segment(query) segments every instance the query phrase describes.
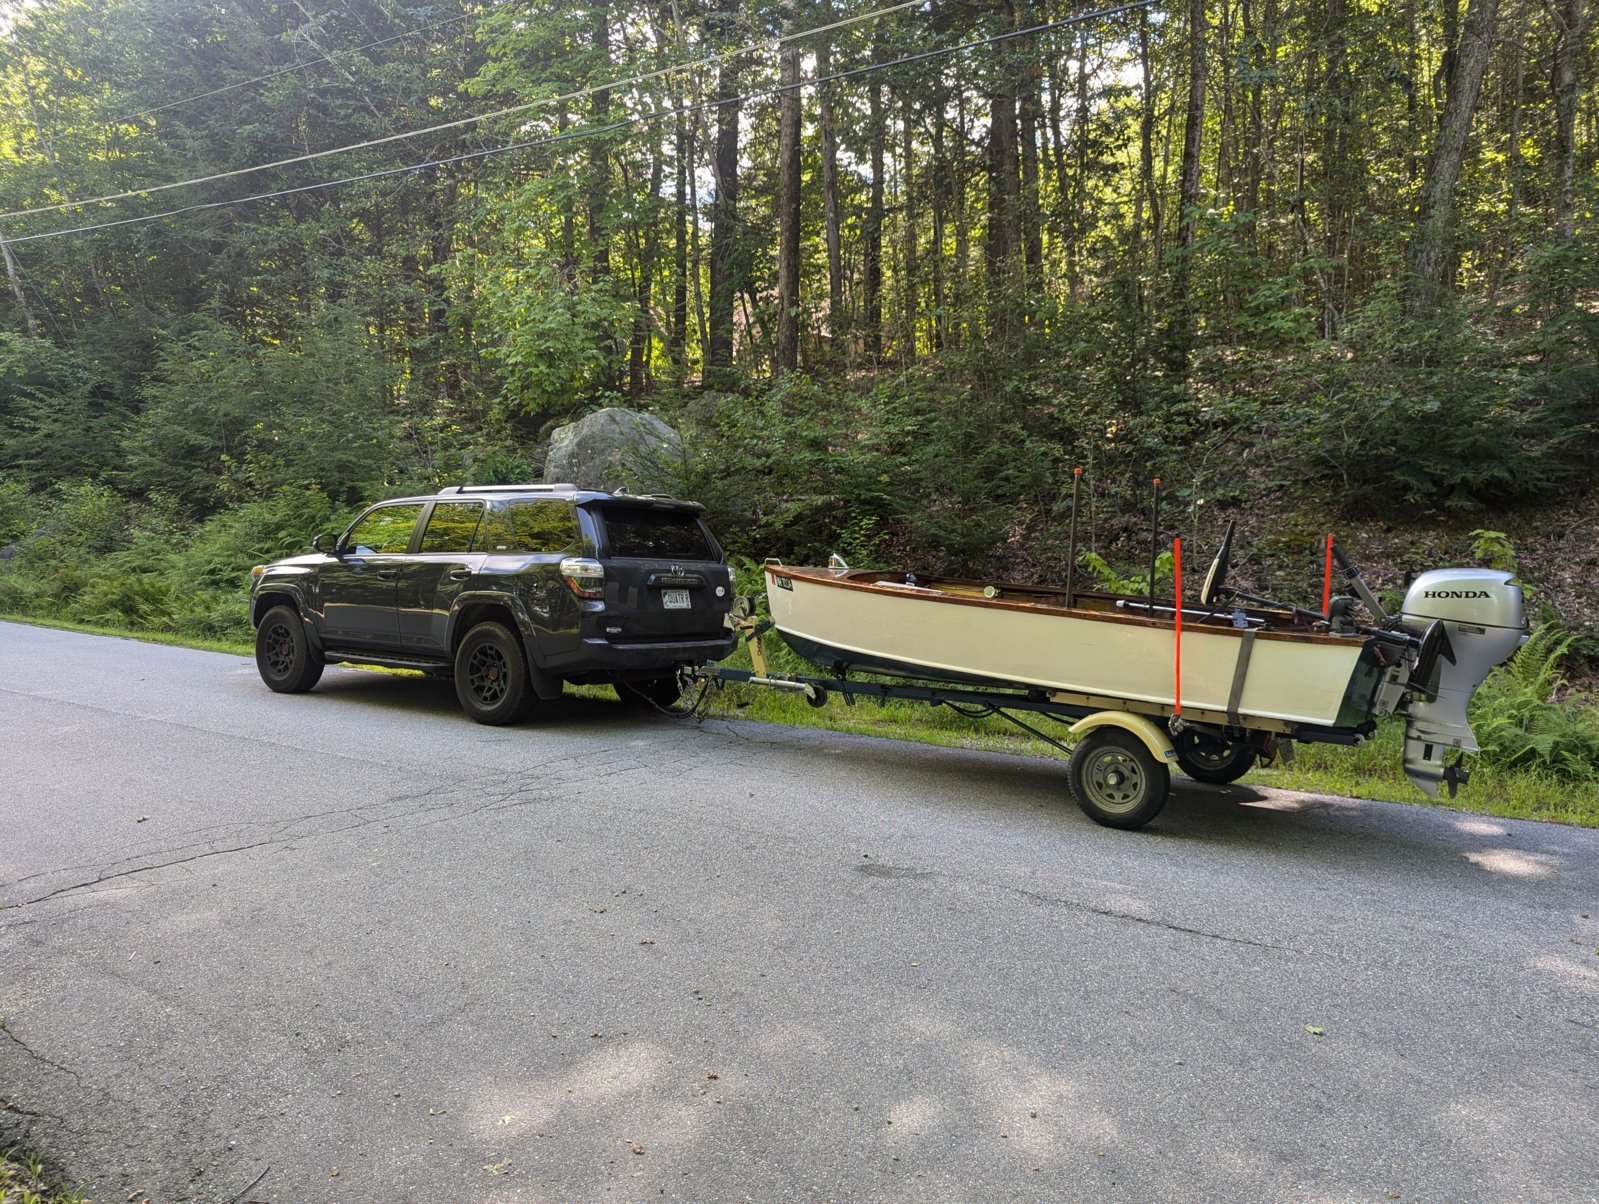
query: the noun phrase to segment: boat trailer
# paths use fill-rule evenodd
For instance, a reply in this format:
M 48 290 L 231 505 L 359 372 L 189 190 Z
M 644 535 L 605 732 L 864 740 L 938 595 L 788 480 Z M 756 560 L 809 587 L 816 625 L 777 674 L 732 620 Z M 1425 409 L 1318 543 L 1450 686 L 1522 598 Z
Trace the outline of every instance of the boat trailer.
M 762 640 L 774 624 L 755 615 L 753 599 L 740 597 L 729 620 L 749 649 L 753 669 L 707 665 L 685 672 L 686 683 L 702 687 L 688 713 L 701 714 L 712 693 L 731 683 L 802 694 L 810 706 L 820 709 L 836 696 L 853 706 L 858 700 L 911 702 L 944 707 L 971 721 L 997 716 L 1067 755 L 1069 787 L 1080 809 L 1094 822 L 1117 829 L 1137 829 L 1154 819 L 1168 800 L 1172 764 L 1195 780 L 1219 785 L 1233 782 L 1258 763 L 1290 762 L 1295 742 L 1361 745 L 1375 730 L 1374 720 L 1346 729 L 1250 718 L 1247 726 L 1229 722 L 1230 716 L 1212 716 L 1217 722 L 1195 721 L 1170 706 L 1115 698 L 1064 693 L 1021 684 L 1005 687 L 896 683 L 862 679 L 772 673 Z M 1035 719 L 1062 725 L 1064 735 L 1079 737 L 1072 745 L 1043 729 Z

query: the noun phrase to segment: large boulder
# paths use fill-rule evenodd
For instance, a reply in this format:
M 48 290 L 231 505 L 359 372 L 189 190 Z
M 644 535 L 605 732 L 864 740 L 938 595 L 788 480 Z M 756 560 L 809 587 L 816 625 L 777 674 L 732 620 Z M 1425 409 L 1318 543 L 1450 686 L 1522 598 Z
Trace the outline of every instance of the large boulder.
M 547 482 L 568 482 L 587 489 L 641 493 L 673 493 L 681 477 L 683 450 L 680 434 L 655 416 L 620 408 L 605 408 L 590 414 L 576 422 L 556 428 L 552 434 L 543 474 Z

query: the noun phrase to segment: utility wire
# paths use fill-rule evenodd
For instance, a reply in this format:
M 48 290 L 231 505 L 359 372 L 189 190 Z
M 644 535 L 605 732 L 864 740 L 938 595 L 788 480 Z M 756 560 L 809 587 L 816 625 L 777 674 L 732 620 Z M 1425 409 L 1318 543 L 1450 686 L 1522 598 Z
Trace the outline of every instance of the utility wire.
M 195 101 L 221 95 L 231 91 L 326 63 L 394 42 L 418 36 L 436 29 L 475 17 L 479 14 L 466 13 L 355 47 L 294 64 L 254 77 L 147 109 L 122 115 L 104 123 L 109 126 L 126 123 Z
M 589 97 L 598 92 L 631 87 L 678 72 L 714 64 L 771 46 L 803 39 L 920 6 L 929 0 L 902 0 L 896 4 L 803 31 L 748 43 L 704 58 L 657 69 L 640 74 L 413 131 L 400 133 L 259 165 L 184 180 L 85 199 L 0 213 L 0 221 L 144 196 L 178 188 L 220 181 L 268 170 L 296 165 L 333 155 L 365 149 L 527 112 L 536 108 Z
M 600 126 L 587 127 L 552 136 L 320 182 L 229 199 L 192 204 L 167 211 L 65 229 L 8 238 L 11 245 L 150 222 L 197 212 L 264 200 L 277 199 L 321 189 L 397 176 L 615 132 L 646 122 L 766 98 L 828 82 L 849 79 L 879 71 L 1114 16 L 1152 6 L 1158 0 L 1135 0 L 1129 3 L 1034 26 L 833 73 L 794 83 L 754 90 L 735 97 L 717 98 L 632 116 Z

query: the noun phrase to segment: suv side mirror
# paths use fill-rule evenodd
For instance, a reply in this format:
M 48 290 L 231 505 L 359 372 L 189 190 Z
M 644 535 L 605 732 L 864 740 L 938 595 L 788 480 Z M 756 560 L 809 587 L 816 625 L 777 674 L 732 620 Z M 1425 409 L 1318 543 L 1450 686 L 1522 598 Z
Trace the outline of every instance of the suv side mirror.
M 336 536 L 330 533 L 319 533 L 313 539 L 311 543 L 312 550 L 329 554 L 334 554 L 335 550 Z

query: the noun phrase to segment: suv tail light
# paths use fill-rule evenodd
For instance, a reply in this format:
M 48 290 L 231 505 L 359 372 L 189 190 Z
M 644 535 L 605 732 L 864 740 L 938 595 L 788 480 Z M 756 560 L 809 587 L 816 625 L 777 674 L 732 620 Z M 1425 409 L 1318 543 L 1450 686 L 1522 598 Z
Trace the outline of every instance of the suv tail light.
M 605 574 L 603 564 L 593 559 L 567 557 L 560 562 L 560 573 L 567 585 L 576 596 L 586 599 L 601 599 L 604 595 Z

